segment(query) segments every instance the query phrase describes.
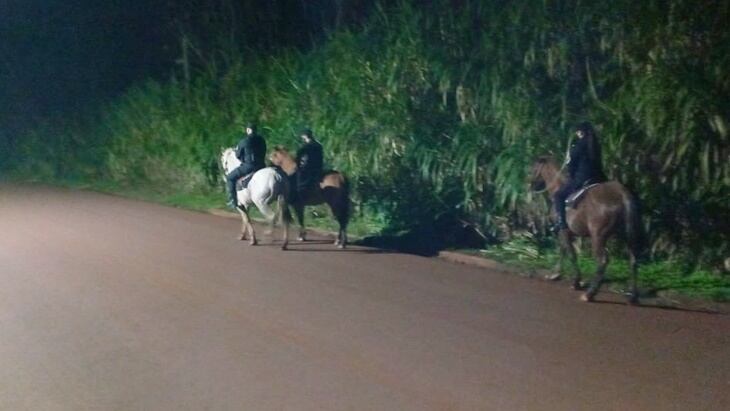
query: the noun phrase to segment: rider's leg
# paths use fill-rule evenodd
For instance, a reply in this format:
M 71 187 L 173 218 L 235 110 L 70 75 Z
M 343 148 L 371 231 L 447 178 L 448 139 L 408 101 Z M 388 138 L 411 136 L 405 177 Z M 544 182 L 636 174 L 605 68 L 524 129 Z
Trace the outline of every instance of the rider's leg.
M 304 198 L 309 189 L 312 187 L 314 180 L 312 173 L 302 170 L 298 170 L 296 174 L 296 187 L 297 197 L 304 202 Z
M 236 184 L 237 180 L 241 177 L 240 171 L 240 167 L 235 169 L 226 175 L 226 184 L 228 196 L 228 202 L 234 206 L 237 204 Z
M 251 166 L 244 164 L 235 169 L 230 173 L 226 175 L 226 182 L 228 194 L 229 205 L 235 207 L 237 203 L 236 182 L 242 177 L 252 172 L 253 170 Z
M 567 182 L 554 194 L 553 199 L 553 204 L 554 208 L 557 218 L 556 231 L 560 231 L 568 228 L 565 205 L 565 201 L 569 195 L 573 192 L 575 188 L 573 182 Z
M 299 195 L 298 185 L 299 171 L 295 171 L 289 178 L 289 183 L 290 181 L 289 188 L 290 186 L 288 200 L 289 204 L 293 204 L 297 202 L 299 198 L 298 193 Z

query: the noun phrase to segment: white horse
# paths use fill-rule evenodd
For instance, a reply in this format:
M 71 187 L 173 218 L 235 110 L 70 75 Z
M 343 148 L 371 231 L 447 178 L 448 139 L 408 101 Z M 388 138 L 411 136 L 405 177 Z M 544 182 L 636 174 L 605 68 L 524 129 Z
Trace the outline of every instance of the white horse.
M 248 209 L 253 202 L 270 223 L 270 233 L 273 229 L 278 215 L 281 214 L 284 227 L 284 233 L 282 249 L 286 250 L 288 245 L 289 227 L 291 217 L 287 203 L 287 198 L 289 194 L 289 179 L 281 169 L 274 167 L 266 167 L 255 172 L 246 188 L 237 191 L 237 207 L 242 219 L 242 227 L 241 240 L 246 240 L 247 232 L 250 233 L 250 245 L 257 245 L 254 229 L 248 214 Z M 236 157 L 234 148 L 223 149 L 220 160 L 226 175 L 241 165 L 240 160 Z M 269 204 L 277 200 L 278 209 L 274 211 Z

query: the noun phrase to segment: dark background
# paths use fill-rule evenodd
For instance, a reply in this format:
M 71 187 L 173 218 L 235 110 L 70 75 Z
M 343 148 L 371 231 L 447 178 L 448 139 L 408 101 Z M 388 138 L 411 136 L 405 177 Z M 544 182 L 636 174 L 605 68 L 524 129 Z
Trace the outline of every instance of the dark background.
M 79 112 L 118 95 L 130 86 L 147 78 L 164 80 L 177 65 L 181 56 L 181 41 L 184 36 L 201 49 L 225 41 L 229 47 L 249 49 L 256 53 L 271 53 L 281 47 L 311 47 L 331 28 L 360 21 L 364 18 L 372 2 L 363 0 L 192 0 L 170 1 L 166 0 L 104 1 L 82 0 L 0 0 L 0 126 L 5 136 L 12 135 L 44 118 Z M 212 32 L 220 35 L 222 26 L 226 28 L 224 38 L 210 38 Z

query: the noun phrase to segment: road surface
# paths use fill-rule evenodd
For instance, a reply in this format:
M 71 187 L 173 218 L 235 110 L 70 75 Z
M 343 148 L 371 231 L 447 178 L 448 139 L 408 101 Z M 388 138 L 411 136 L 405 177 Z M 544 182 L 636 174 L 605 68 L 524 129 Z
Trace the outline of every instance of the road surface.
M 633 410 L 730 410 L 730 319 L 725 315 L 638 307 L 606 302 L 612 295 L 599 294 L 604 303 L 580 303 L 577 293 L 558 285 L 427 258 L 354 247 L 343 252 L 319 241 L 293 245 L 286 253 L 262 237 L 263 246 L 251 247 L 236 240 L 239 226 L 235 220 L 88 192 L 0 184 L 0 410 Z

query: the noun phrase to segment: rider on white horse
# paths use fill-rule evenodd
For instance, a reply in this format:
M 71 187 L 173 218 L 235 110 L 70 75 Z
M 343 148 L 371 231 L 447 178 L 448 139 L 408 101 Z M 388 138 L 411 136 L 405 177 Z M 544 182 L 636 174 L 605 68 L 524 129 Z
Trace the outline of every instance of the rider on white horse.
M 238 144 L 235 152 L 237 158 L 241 161 L 241 165 L 227 174 L 226 179 L 228 195 L 228 206 L 235 209 L 237 205 L 236 182 L 243 177 L 249 176 L 248 181 L 243 181 L 244 189 L 254 172 L 265 167 L 266 145 L 265 139 L 256 132 L 256 125 L 253 123 L 248 123 L 245 128 L 246 136 Z

